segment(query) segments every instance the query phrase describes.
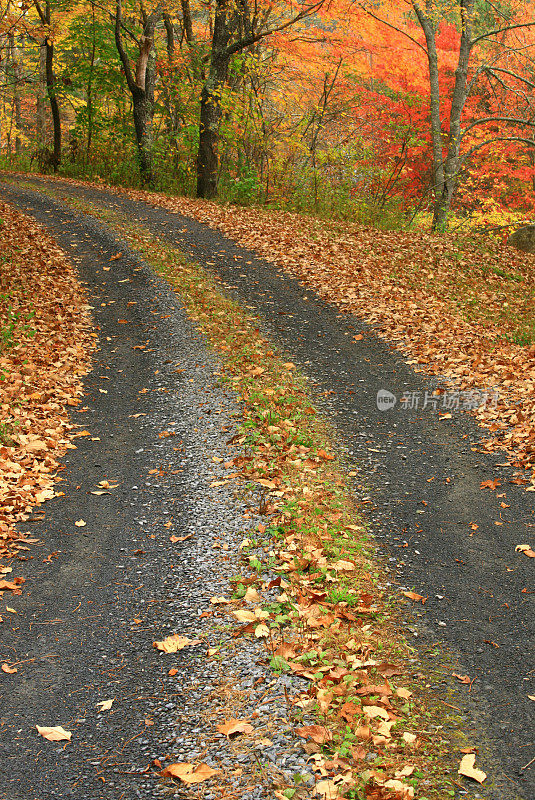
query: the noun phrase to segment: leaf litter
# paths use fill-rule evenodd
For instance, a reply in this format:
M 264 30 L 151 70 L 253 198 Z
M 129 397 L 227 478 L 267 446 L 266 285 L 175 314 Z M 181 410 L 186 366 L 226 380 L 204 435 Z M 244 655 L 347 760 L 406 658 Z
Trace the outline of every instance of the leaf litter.
M 91 352 L 95 345 L 85 291 L 78 282 L 73 266 L 45 230 L 24 215 L 2 202 L 0 212 L 3 254 L 9 266 L 0 275 L 0 562 L 8 562 L 37 541 L 27 533 L 21 533 L 13 526 L 28 519 L 33 509 L 55 495 L 54 487 L 61 458 L 67 449 L 74 447 L 75 426 L 68 419 L 68 410 L 79 404 L 82 391 L 81 379 L 88 372 Z M 0 590 L 18 591 L 18 587 L 0 584 Z

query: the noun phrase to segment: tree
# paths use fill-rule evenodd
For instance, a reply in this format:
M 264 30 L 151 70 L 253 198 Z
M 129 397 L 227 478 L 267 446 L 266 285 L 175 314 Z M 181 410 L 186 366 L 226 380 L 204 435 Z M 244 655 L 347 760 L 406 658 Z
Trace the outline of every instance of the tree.
M 281 31 L 312 15 L 324 4 L 326 0 L 318 0 L 312 3 L 301 3 L 300 10 L 293 14 L 291 5 L 284 9 L 278 18 L 273 18 L 271 5 L 262 6 L 256 2 L 251 8 L 247 0 L 215 0 L 215 12 L 211 39 L 208 74 L 203 86 L 201 94 L 199 136 L 199 145 L 197 157 L 197 196 L 201 198 L 212 198 L 217 194 L 219 158 L 218 148 L 219 140 L 219 130 L 222 114 L 222 92 L 227 79 L 231 60 L 233 56 L 276 32 Z
M 62 136 L 61 138 L 61 122 L 59 106 L 57 96 L 56 79 L 54 71 L 54 42 L 51 29 L 51 5 L 50 0 L 45 0 L 44 5 L 42 0 L 33 0 L 34 6 L 39 16 L 41 23 L 45 26 L 46 32 L 41 45 L 44 49 L 45 55 L 45 68 L 46 90 L 50 105 L 53 124 L 53 153 L 51 161 L 54 172 L 57 172 L 61 162 Z
M 155 32 L 157 24 L 163 17 L 162 7 L 158 4 L 148 15 L 141 4 L 141 21 L 142 33 L 137 35 L 124 23 L 122 4 L 121 0 L 116 0 L 115 23 L 114 29 L 116 46 L 120 57 L 128 88 L 132 96 L 133 106 L 133 115 L 140 172 L 143 184 L 153 183 L 152 128 L 154 112 L 154 101 L 156 70 Z M 125 32 L 137 46 L 138 51 L 134 72 L 132 69 L 129 56 L 123 38 Z
M 530 109 L 525 116 L 512 115 L 498 111 L 469 116 L 464 113 L 469 96 L 477 90 L 480 79 L 491 76 L 500 77 L 501 68 L 498 62 L 504 53 L 511 53 L 515 48 L 508 47 L 506 37 L 509 32 L 531 27 L 535 22 L 522 18 L 523 4 L 513 10 L 509 2 L 505 10 L 485 0 L 456 0 L 446 3 L 441 0 L 407 0 L 405 7 L 411 7 L 425 37 L 425 46 L 408 29 L 377 15 L 377 3 L 358 3 L 367 14 L 407 37 L 418 48 L 425 53 L 428 67 L 431 146 L 432 148 L 433 230 L 445 226 L 463 165 L 476 151 L 494 141 L 515 141 L 532 144 L 530 139 L 518 133 L 518 129 L 534 128 Z M 458 36 L 457 57 L 454 79 L 445 93 L 441 80 L 437 41 L 441 26 L 454 13 L 457 17 Z M 512 135 L 503 135 L 491 127 L 484 138 L 473 141 L 475 128 L 489 124 L 513 127 Z M 514 79 L 527 83 L 521 74 L 506 70 Z M 491 48 L 491 43 L 499 43 L 498 50 Z M 487 28 L 489 19 L 493 24 Z
M 491 66 L 485 60 L 477 66 L 469 81 L 469 68 L 474 48 L 479 44 L 490 41 L 492 37 L 535 24 L 530 22 L 508 22 L 508 15 L 503 15 L 503 24 L 499 23 L 492 29 L 475 33 L 474 29 L 476 20 L 475 0 L 459 0 L 458 5 L 460 28 L 460 39 L 457 65 L 449 115 L 449 130 L 445 157 L 443 153 L 443 134 L 441 116 L 441 105 L 436 44 L 437 23 L 433 18 L 429 1 L 425 11 L 419 2 L 413 2 L 414 11 L 425 35 L 429 68 L 431 122 L 435 203 L 433 217 L 433 228 L 439 228 L 445 225 L 462 166 L 476 150 L 499 138 L 503 141 L 510 140 L 509 136 L 491 136 L 469 148 L 463 153 L 461 149 L 467 134 L 476 127 L 488 123 L 498 123 L 502 126 L 529 128 L 533 127 L 532 119 L 499 113 L 488 115 L 463 123 L 463 113 L 470 92 L 476 85 L 478 78 L 483 75 L 497 74 L 502 69 L 495 64 Z M 520 141 L 525 140 L 529 145 L 529 139 L 514 136 Z

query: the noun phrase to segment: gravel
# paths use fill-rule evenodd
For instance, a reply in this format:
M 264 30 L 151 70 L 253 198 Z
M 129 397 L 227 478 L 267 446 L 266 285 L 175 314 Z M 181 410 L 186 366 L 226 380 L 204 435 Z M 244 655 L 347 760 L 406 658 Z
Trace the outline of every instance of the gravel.
M 230 637 L 231 619 L 209 601 L 213 595 L 230 595 L 229 578 L 241 572 L 238 544 L 258 521 L 235 483 L 210 486 L 225 477 L 225 469 L 211 460 L 213 456 L 229 459 L 238 451 L 228 443 L 235 432 L 240 407 L 218 382 L 219 363 L 182 311 L 180 300 L 138 257 L 96 222 L 60 209 L 47 199 L 26 193 L 26 210 L 47 226 L 75 262 L 87 287 L 100 345 L 91 374 L 87 376 L 82 406 L 71 417 L 92 435 L 76 440 L 77 449 L 68 452 L 59 489 L 66 494 L 45 504 L 45 518 L 30 528 L 40 544 L 20 570 L 27 579 L 24 594 L 16 599 L 17 621 L 3 625 L 0 659 L 24 662 L 16 675 L 1 674 L 0 792 L 8 800 L 151 798 L 168 794 L 173 784 L 162 782 L 151 762 L 202 761 L 218 769 L 240 797 L 258 800 L 271 795 L 272 780 L 285 768 L 288 781 L 305 760 L 286 757 L 290 747 L 298 747 L 281 689 L 293 683 L 272 678 L 263 643 Z M 214 726 L 232 715 L 252 719 L 255 734 L 230 742 Z M 175 632 L 203 642 L 171 655 L 154 650 L 153 642 Z M 74 734 L 65 746 L 43 740 L 34 725 L 62 725 Z M 248 752 L 244 744 L 266 738 L 272 731 L 285 733 L 268 749 L 260 743 Z M 91 496 L 101 479 L 117 485 L 109 495 Z M 96 703 L 113 698 L 112 710 L 99 713 Z M 219 659 L 206 658 L 207 646 L 222 648 Z M 215 797 L 210 781 L 201 785 L 205 800 Z M 59 559 L 43 564 L 43 557 L 58 550 Z M 82 532 L 72 524 L 81 517 L 88 523 Z M 171 543 L 171 534 L 188 539 Z M 213 548 L 214 543 L 226 544 L 228 550 Z M 169 677 L 171 666 L 179 673 Z

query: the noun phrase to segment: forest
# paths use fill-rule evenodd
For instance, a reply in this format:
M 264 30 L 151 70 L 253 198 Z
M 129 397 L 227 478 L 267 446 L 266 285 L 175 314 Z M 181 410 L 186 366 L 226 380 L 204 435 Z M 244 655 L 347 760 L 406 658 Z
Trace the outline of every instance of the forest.
M 447 225 L 504 227 L 531 218 L 535 186 L 534 88 L 535 15 L 532 0 L 207 0 L 2 0 L 0 7 L 0 165 L 3 169 L 47 172 L 181 194 L 315 213 L 394 229 L 416 225 L 442 230 Z

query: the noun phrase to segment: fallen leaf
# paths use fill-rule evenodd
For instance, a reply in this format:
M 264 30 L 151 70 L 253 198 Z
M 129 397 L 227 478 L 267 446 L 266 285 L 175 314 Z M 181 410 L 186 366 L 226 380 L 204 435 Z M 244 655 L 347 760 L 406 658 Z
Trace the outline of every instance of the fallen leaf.
M 416 601 L 421 601 L 424 605 L 428 597 L 425 597 L 412 591 L 403 591 L 402 594 L 409 599 Z
M 481 482 L 480 487 L 481 489 L 488 488 L 492 490 L 495 490 L 498 486 L 502 485 L 498 479 L 493 480 L 495 481 L 488 480 Z
M 12 667 L 7 663 L 3 663 L 2 662 L 1 669 L 4 673 L 10 674 L 14 674 L 18 671 L 16 667 Z
M 258 638 L 267 638 L 269 635 L 269 629 L 267 625 L 263 624 L 260 624 L 255 627 L 255 637 Z
M 320 448 L 317 452 L 317 456 L 323 460 L 331 461 L 334 460 L 334 455 L 330 454 L 328 454 L 325 450 L 321 449 Z
M 175 763 L 167 766 L 160 774 L 163 777 L 175 777 L 187 784 L 194 784 L 202 782 L 209 779 L 218 772 L 207 765 L 203 763 L 196 765 L 189 763 Z
M 479 783 L 483 783 L 488 775 L 474 766 L 476 757 L 474 753 L 464 755 L 460 763 L 458 774 L 471 778 Z
M 453 677 L 457 678 L 461 683 L 468 685 L 470 685 L 472 681 L 471 680 L 469 676 L 465 675 L 460 675 L 456 673 L 453 673 Z
M 210 598 L 210 603 L 214 605 L 223 604 L 228 604 L 232 601 L 223 596 L 217 597 L 219 596 L 215 596 Z
M 368 706 L 364 706 L 363 709 L 364 714 L 370 719 L 374 718 L 379 717 L 387 721 L 389 720 L 389 715 L 385 708 L 379 706 L 372 705 Z
M 296 729 L 296 733 L 301 737 L 306 739 L 309 738 L 318 744 L 322 744 L 332 740 L 332 734 L 328 729 L 323 726 L 317 725 L 312 725 L 308 726 L 303 726 Z
M 74 522 L 74 525 L 78 527 L 82 527 L 86 526 L 87 523 L 82 519 L 81 519 Z
M 339 800 L 342 796 L 339 791 L 344 789 L 344 786 L 341 786 L 333 780 L 329 779 L 318 781 L 315 785 L 314 795 L 323 797 L 323 800 Z
M 257 618 L 253 612 L 245 610 L 239 610 L 231 612 L 234 617 L 240 622 L 251 622 L 256 621 Z
M 173 653 L 183 649 L 186 647 L 195 645 L 201 643 L 200 639 L 191 640 L 186 637 L 183 637 L 178 634 L 174 634 L 161 641 L 153 641 L 153 647 L 166 653 Z
M 246 593 L 244 597 L 244 601 L 250 603 L 257 603 L 261 601 L 261 597 L 255 588 L 250 586 L 247 589 Z
M 531 558 L 535 558 L 535 553 L 528 544 L 520 544 L 515 547 L 515 552 L 520 552 L 527 556 Z
M 216 728 L 219 732 L 230 738 L 232 735 L 241 733 L 248 734 L 252 733 L 254 730 L 253 726 L 246 720 L 230 719 L 221 724 L 217 725 Z
M 172 543 L 181 542 L 186 540 L 192 537 L 192 534 L 186 534 L 188 535 L 180 536 L 172 535 L 170 536 L 170 540 Z
M 73 733 L 65 730 L 62 726 L 48 727 L 42 727 L 36 724 L 36 728 L 39 734 L 49 741 L 63 741 L 65 740 L 70 741 Z
M 4 580 L 0 580 L 0 591 L 16 591 L 18 588 L 17 584 L 13 582 L 9 582 Z
M 95 704 L 99 707 L 100 711 L 100 712 L 108 710 L 110 710 L 114 702 L 114 699 L 104 701 L 100 701 Z

